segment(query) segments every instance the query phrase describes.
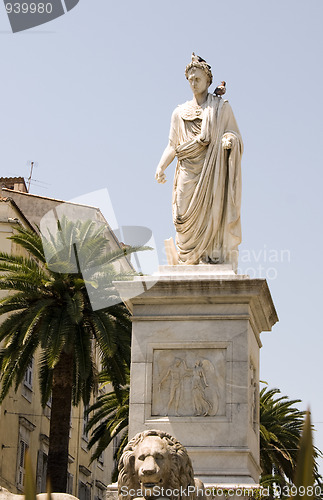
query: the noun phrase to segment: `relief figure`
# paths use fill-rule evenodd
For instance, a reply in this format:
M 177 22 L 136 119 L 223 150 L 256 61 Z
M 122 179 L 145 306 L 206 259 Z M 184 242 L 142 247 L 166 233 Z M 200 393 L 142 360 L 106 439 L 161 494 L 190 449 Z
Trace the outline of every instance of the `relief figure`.
M 203 362 L 200 360 L 195 363 L 193 371 L 192 380 L 192 398 L 194 409 L 195 415 L 198 416 L 202 415 L 207 416 L 211 411 L 213 406 L 211 402 L 207 399 L 205 393 L 205 389 L 208 385 L 205 373 L 203 367 Z
M 163 383 L 169 379 L 170 379 L 170 393 L 168 402 L 167 407 L 167 411 L 166 415 L 168 415 L 171 409 L 172 405 L 174 405 L 175 411 L 175 416 L 180 416 L 178 411 L 179 409 L 180 398 L 182 397 L 183 393 L 183 381 L 184 377 L 189 375 L 192 371 L 187 368 L 185 361 L 180 358 L 176 358 L 164 376 L 161 380 L 158 387 L 159 392 Z

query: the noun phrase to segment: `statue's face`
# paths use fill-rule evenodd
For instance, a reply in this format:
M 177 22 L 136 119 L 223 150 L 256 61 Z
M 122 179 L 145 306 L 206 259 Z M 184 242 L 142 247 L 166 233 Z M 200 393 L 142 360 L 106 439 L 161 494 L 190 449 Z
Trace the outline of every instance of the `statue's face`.
M 206 74 L 202 69 L 193 67 L 189 72 L 188 75 L 188 79 L 189 83 L 194 95 L 203 94 L 208 88 L 210 84 L 209 78 Z
M 167 444 L 158 436 L 147 436 L 137 447 L 135 451 L 135 471 L 141 485 L 144 496 L 151 496 L 147 492 L 151 491 L 153 497 L 154 495 L 153 487 L 166 488 L 169 483 L 169 475 L 171 468 L 171 456 L 167 448 Z

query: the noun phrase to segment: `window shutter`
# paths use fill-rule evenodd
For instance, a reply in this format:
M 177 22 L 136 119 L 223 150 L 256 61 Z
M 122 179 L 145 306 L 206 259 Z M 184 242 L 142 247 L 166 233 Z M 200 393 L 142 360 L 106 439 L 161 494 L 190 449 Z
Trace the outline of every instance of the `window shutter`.
M 28 448 L 28 447 L 27 443 L 20 439 L 19 454 L 18 461 L 19 459 L 18 468 L 18 484 L 19 488 L 24 486 L 25 472 L 25 454 Z

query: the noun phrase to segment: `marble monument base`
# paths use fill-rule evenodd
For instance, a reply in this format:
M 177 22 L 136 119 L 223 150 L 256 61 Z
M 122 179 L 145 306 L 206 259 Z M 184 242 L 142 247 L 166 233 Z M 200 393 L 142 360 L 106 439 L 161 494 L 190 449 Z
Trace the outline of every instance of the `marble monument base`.
M 208 484 L 258 484 L 260 472 L 259 447 L 259 366 L 260 332 L 269 331 L 278 319 L 266 280 L 262 279 L 252 279 L 244 275 L 236 275 L 228 265 L 197 265 L 193 266 L 160 266 L 158 276 L 136 278 L 134 282 L 118 283 L 119 292 L 125 297 L 133 312 L 133 319 L 129 431 L 129 438 L 146 429 L 160 429 L 176 437 L 188 449 L 196 476 Z M 128 299 L 145 282 L 146 292 Z M 149 280 L 157 281 L 150 289 Z

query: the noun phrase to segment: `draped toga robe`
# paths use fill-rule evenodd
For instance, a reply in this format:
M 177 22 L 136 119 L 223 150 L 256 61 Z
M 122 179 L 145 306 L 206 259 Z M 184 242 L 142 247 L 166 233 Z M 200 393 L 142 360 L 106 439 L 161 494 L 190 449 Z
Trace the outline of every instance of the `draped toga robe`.
M 202 263 L 231 263 L 236 271 L 238 260 L 238 246 L 241 241 L 240 207 L 241 203 L 241 159 L 243 145 L 238 127 L 229 103 L 221 98 L 208 94 L 206 102 L 199 106 L 191 100 L 177 107 L 172 116 L 169 142 L 175 149 L 178 161 L 176 168 L 173 191 L 173 219 L 176 231 L 176 241 L 180 263 L 188 265 Z M 223 135 L 231 140 L 232 146 L 230 150 L 225 150 L 222 144 Z

